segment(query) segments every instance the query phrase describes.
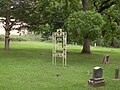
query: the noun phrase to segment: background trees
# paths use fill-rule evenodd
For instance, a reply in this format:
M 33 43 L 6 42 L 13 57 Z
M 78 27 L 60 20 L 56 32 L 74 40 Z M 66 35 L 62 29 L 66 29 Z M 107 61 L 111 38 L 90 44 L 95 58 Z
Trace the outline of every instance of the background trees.
M 107 44 L 106 41 L 107 40 L 112 43 L 114 42 L 113 38 L 108 40 L 107 38 L 110 36 L 115 38 L 118 42 L 119 40 L 119 33 L 115 33 L 119 31 L 120 25 L 120 1 L 118 0 L 1 0 L 0 3 L 0 17 L 3 17 L 2 22 L 4 23 L 4 27 L 6 32 L 5 39 L 5 49 L 7 49 L 9 48 L 10 36 L 9 38 L 10 33 L 10 29 L 11 31 L 13 25 L 14 25 L 18 22 L 22 22 L 27 24 L 28 30 L 43 34 L 43 30 L 44 31 L 51 34 L 54 31 L 58 28 L 62 28 L 63 30 L 68 32 L 69 37 L 68 38 L 68 42 L 76 42 L 81 44 L 83 37 L 81 37 L 78 31 L 79 30 L 83 30 L 83 26 L 79 27 L 78 28 L 79 24 L 77 23 L 78 26 L 77 27 L 74 23 L 74 21 L 71 21 L 72 25 L 72 28 L 66 29 L 65 24 L 66 26 L 65 21 L 68 20 L 68 21 L 72 20 L 71 16 L 75 14 L 72 13 L 75 13 L 88 10 L 93 12 L 98 15 L 98 13 L 100 13 L 104 19 L 105 23 L 106 22 L 102 28 L 102 34 L 98 34 L 102 37 L 98 40 L 103 40 L 102 45 L 106 45 Z M 80 21 L 84 21 L 84 26 L 85 31 L 89 31 L 87 27 L 85 26 L 89 24 L 89 23 L 85 17 L 86 16 L 85 13 L 83 18 L 80 18 L 81 13 L 77 14 L 76 13 L 76 17 L 72 16 L 77 20 L 81 20 L 78 22 L 83 23 L 83 22 Z M 94 24 L 100 21 L 96 18 L 97 21 L 94 23 L 91 22 L 91 25 L 89 25 L 93 30 L 94 32 Z M 94 18 L 93 17 L 93 16 L 89 13 L 89 20 Z M 116 47 L 116 46 L 112 44 L 108 44 L 107 46 L 111 46 L 111 45 Z M 76 26 L 74 27 L 73 25 L 74 25 Z M 82 19 L 84 18 L 85 20 Z M 109 35 L 108 33 L 109 31 Z
M 116 0 L 101 0 L 97 1 L 99 0 L 94 0 L 94 6 L 97 12 L 101 13 L 101 14 L 104 18 L 105 22 L 106 20 L 106 25 L 105 23 L 102 29 L 102 33 L 101 37 L 102 36 L 101 40 L 101 44 L 100 45 L 110 46 L 115 47 L 119 47 L 119 18 L 120 20 L 119 16 L 120 17 L 119 11 L 120 13 L 119 9 L 119 5 L 118 5 L 120 2 L 120 1 Z M 118 33 L 116 33 L 117 31 Z

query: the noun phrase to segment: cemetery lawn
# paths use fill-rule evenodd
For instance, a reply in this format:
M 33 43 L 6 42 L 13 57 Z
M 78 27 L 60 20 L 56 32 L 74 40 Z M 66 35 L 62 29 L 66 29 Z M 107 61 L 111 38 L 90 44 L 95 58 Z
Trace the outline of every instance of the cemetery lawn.
M 92 53 L 93 54 L 87 55 L 80 54 L 80 52 L 82 48 L 81 46 L 76 46 L 68 45 L 68 53 L 67 57 L 68 65 L 67 67 L 62 67 L 62 63 L 61 59 L 58 58 L 57 62 L 57 66 L 53 66 L 51 63 L 52 53 L 51 55 L 52 50 L 51 47 L 52 49 L 51 43 L 43 42 L 11 42 L 11 46 L 10 44 L 11 49 L 7 51 L 3 49 L 4 44 L 2 43 L 4 42 L 0 42 L 0 90 L 120 90 L 120 80 L 113 80 L 114 76 L 114 72 L 115 68 L 120 68 L 120 49 L 113 48 L 97 47 L 91 47 Z M 106 86 L 97 88 L 95 88 L 88 86 L 87 81 L 92 77 L 92 73 L 93 69 L 95 66 L 99 66 L 103 68 L 103 76 L 105 80 L 106 84 Z M 110 64 L 108 65 L 103 65 L 102 62 L 103 56 L 106 54 L 110 55 Z M 56 75 L 58 72 L 59 76 L 57 78 Z

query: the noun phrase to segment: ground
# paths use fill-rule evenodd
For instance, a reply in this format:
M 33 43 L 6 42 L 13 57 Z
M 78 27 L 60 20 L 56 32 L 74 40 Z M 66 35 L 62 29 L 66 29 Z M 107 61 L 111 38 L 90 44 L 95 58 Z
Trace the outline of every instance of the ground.
M 99 47 L 93 47 L 91 48 L 92 52 L 92 54 L 88 55 L 80 54 L 80 52 L 82 48 L 81 46 L 76 46 L 68 45 L 68 56 L 67 54 L 68 66 L 66 67 L 62 67 L 61 59 L 57 59 L 57 66 L 53 66 L 51 63 L 51 59 L 52 59 L 51 55 L 52 49 L 51 51 L 52 44 L 47 42 L 11 42 L 11 49 L 8 51 L 2 49 L 4 45 L 3 46 L 3 42 L 0 42 L 0 90 L 100 90 L 120 90 L 120 81 L 117 81 L 113 80 L 114 76 L 114 72 L 115 68 L 118 68 L 120 64 L 119 58 L 120 54 L 120 49 L 111 48 Z M 105 79 L 106 85 L 105 87 L 95 88 L 88 86 L 87 81 L 92 77 L 92 73 L 93 69 L 95 66 L 99 66 L 103 68 L 103 78 Z M 110 56 L 110 64 L 106 65 L 102 64 L 102 59 L 105 54 L 111 55 Z M 56 74 L 60 74 L 57 78 Z

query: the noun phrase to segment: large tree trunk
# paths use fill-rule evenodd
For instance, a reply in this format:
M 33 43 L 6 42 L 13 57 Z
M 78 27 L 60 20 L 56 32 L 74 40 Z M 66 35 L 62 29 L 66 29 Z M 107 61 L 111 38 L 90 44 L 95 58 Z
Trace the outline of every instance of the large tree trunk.
M 86 38 L 85 40 L 84 38 L 83 48 L 81 53 L 84 54 L 90 54 L 91 53 L 90 48 L 90 43 L 88 38 Z
M 5 44 L 4 48 L 5 50 L 9 49 L 10 41 L 10 31 L 13 25 L 14 24 L 10 22 L 10 11 L 8 10 L 6 14 L 6 20 L 5 21 L 6 23 L 4 27 L 5 29 Z
M 90 54 L 91 53 L 90 48 L 90 43 L 88 38 L 86 38 L 88 37 L 84 38 L 83 48 L 81 52 L 81 54 Z M 88 3 L 89 0 L 82 0 L 83 10 L 83 11 L 87 11 L 88 9 L 88 5 L 89 1 Z
M 9 49 L 10 41 L 10 31 L 9 30 L 5 30 L 5 44 L 4 49 L 7 49 L 5 50 Z
M 84 11 L 88 10 L 88 0 L 82 0 L 83 9 Z

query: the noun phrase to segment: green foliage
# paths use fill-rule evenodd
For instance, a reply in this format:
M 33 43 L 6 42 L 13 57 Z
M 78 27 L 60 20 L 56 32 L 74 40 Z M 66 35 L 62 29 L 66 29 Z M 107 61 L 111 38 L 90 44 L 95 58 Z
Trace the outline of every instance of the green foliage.
M 102 36 L 101 37 L 96 39 L 96 40 L 92 42 L 94 44 L 95 43 L 99 46 L 103 46 L 112 47 L 116 47 L 114 48 L 120 47 L 120 27 L 116 25 L 118 24 L 115 22 L 108 23 L 108 22 L 104 24 L 102 28 Z
M 102 13 L 106 10 L 113 6 L 120 5 L 118 4 L 119 0 L 90 0 L 91 2 L 91 6 L 94 7 L 94 8 L 97 12 Z
M 50 2 L 49 2 L 46 0 L 37 0 L 33 2 L 32 9 L 30 12 L 28 17 L 29 17 L 27 20 L 28 25 L 30 25 L 30 29 L 34 31 L 38 31 L 38 33 L 41 29 L 41 26 L 43 26 L 49 23 L 50 19 L 51 18 L 49 18 L 51 14 L 50 15 L 49 6 Z
M 50 0 L 49 3 L 49 7 L 48 11 L 50 12 L 50 16 L 49 19 L 50 19 L 49 23 L 52 29 L 50 30 L 52 31 L 56 31 L 56 29 L 61 28 L 63 28 L 63 26 L 67 17 L 72 13 L 76 11 L 79 11 L 81 7 L 81 0 Z
M 89 38 L 90 40 L 94 40 L 99 36 L 101 35 L 101 27 L 103 23 L 103 20 L 101 15 L 97 13 L 90 11 L 85 11 L 87 12 L 79 11 L 81 12 L 76 12 L 70 15 L 66 21 L 65 27 L 67 28 L 68 34 L 70 37 L 76 37 Z
M 120 39 L 119 41 L 120 37 L 120 28 L 118 27 L 116 22 L 110 22 L 112 23 L 107 23 L 103 26 L 102 31 L 102 33 L 104 41 L 104 45 L 107 46 L 120 47 Z
M 5 12 L 8 10 L 10 10 L 11 2 L 10 0 L 0 0 L 0 17 L 2 17 L 6 16 L 7 13 Z
M 32 12 L 33 9 L 32 4 L 29 3 L 33 3 L 29 0 L 16 0 L 18 1 L 13 0 L 12 5 L 13 9 L 12 7 L 13 16 L 15 19 L 26 23 L 28 24 L 28 22 L 27 21 L 31 18 L 29 17 Z

